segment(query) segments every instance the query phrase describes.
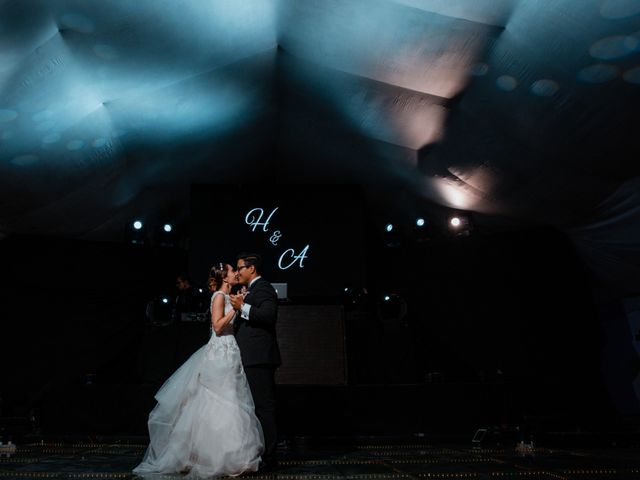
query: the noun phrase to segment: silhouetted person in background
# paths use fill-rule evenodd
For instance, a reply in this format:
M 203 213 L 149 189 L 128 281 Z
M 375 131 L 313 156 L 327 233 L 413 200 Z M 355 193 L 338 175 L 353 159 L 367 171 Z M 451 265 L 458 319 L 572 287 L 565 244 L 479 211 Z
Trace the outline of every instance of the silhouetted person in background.
M 174 364 L 179 366 L 194 352 L 206 342 L 210 333 L 209 322 L 207 316 L 209 295 L 192 284 L 190 277 L 185 273 L 180 273 L 175 280 L 178 291 L 174 304 L 173 316 L 176 330 L 176 350 Z
M 176 277 L 176 286 L 178 290 L 174 306 L 174 319 L 177 321 L 189 321 L 182 315 L 186 314 L 197 313 L 202 313 L 202 300 L 201 296 L 197 290 L 192 284 L 188 274 L 182 273 Z

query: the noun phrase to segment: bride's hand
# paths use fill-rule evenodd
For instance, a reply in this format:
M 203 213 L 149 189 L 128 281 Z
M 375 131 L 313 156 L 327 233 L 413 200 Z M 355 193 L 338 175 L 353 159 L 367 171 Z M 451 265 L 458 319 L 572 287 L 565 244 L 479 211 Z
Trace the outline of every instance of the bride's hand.
M 230 295 L 230 302 L 235 311 L 239 310 L 242 306 L 244 298 L 243 295 L 239 294 L 237 295 Z

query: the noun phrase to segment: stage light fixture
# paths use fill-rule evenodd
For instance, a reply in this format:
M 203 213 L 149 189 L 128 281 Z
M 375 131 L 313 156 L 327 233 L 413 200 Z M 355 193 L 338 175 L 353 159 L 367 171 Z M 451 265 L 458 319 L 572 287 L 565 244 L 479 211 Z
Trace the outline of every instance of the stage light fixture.
M 146 231 L 145 226 L 142 220 L 137 219 L 129 223 L 125 227 L 125 241 L 129 243 L 143 245 L 146 241 Z
M 350 307 L 354 307 L 363 306 L 367 304 L 368 300 L 368 293 L 367 289 L 363 287 L 357 288 L 349 287 L 345 287 L 342 299 L 344 305 Z
M 449 220 L 449 224 L 450 232 L 455 236 L 469 236 L 471 229 L 471 224 L 470 219 L 468 215 L 460 214 L 456 214 L 451 216 Z
M 431 240 L 432 234 L 433 234 L 432 230 L 431 225 L 425 218 L 421 217 L 416 219 L 414 224 L 412 233 L 412 237 L 415 243 L 422 243 Z
M 166 222 L 157 227 L 154 231 L 154 240 L 156 245 L 163 247 L 173 247 L 177 246 L 178 242 L 178 230 L 172 223 Z
M 382 299 L 378 304 L 377 313 L 381 321 L 385 323 L 394 323 L 402 321 L 405 317 L 408 310 L 407 303 L 403 297 L 394 293 L 388 293 L 383 295 Z
M 402 238 L 402 233 L 400 228 L 395 225 L 391 223 L 387 223 L 384 228 L 383 236 L 384 240 L 384 245 L 387 247 L 396 247 L 400 246 Z
M 172 314 L 173 312 L 173 305 L 170 299 L 170 295 L 162 294 L 148 301 L 145 314 L 148 324 L 155 327 L 168 325 L 173 322 Z

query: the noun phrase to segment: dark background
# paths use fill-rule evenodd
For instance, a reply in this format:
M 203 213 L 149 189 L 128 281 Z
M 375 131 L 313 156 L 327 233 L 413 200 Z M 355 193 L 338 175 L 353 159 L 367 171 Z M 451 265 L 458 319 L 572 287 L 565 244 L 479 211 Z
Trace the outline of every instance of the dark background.
M 291 238 L 308 238 L 317 248 L 303 271 L 272 278 L 291 283 L 292 305 L 342 304 L 346 353 L 346 383 L 339 385 L 281 385 L 278 389 L 282 435 L 305 433 L 409 433 L 418 431 L 471 432 L 480 425 L 526 425 L 539 429 L 605 428 L 623 413 L 612 408 L 613 388 L 605 389 L 602 354 L 605 342 L 591 278 L 564 234 L 544 227 L 501 233 L 475 229 L 469 236 L 455 236 L 433 224 L 429 240 L 415 240 L 410 225 L 405 225 L 392 248 L 374 220 L 361 211 L 359 217 L 350 216 L 359 208 L 356 194 L 345 190 L 338 200 L 307 196 L 312 200 L 300 205 L 295 193 L 281 210 L 340 212 L 324 222 L 283 222 L 278 225 Z M 212 200 L 210 189 L 194 189 L 191 253 L 182 247 L 63 240 L 49 237 L 12 237 L 0 242 L 0 259 L 4 267 L 2 280 L 3 330 L 1 345 L 6 366 L 2 378 L 2 417 L 33 417 L 33 427 L 43 432 L 146 433 L 146 419 L 156 390 L 181 361 L 181 338 L 186 335 L 179 323 L 158 328 L 145 321 L 145 303 L 158 295 L 171 295 L 176 273 L 191 265 L 208 268 L 215 252 L 233 255 L 238 243 L 218 233 L 227 220 L 212 220 L 205 212 L 234 212 L 240 201 L 227 208 Z M 617 389 L 631 389 L 632 370 L 617 382 Z M 348 211 L 337 207 L 354 194 Z M 326 235 L 338 228 L 346 233 L 340 236 Z M 354 285 L 347 294 L 342 285 Z M 360 280 L 367 291 L 356 288 Z
M 263 256 L 263 276 L 273 283 L 288 283 L 290 297 L 334 297 L 340 295 L 345 287 L 364 286 L 364 214 L 362 195 L 359 188 L 354 186 L 276 185 L 267 183 L 266 185 L 231 186 L 219 185 L 200 185 L 192 187 L 191 202 L 191 237 L 189 257 L 190 270 L 195 278 L 204 282 L 211 266 L 219 262 L 235 263 L 237 254 L 241 252 L 256 252 Z M 298 255 L 309 244 L 308 257 L 303 260 L 303 269 L 298 260 L 291 268 L 284 270 L 278 268 L 278 260 L 283 252 L 291 247 Z M 245 221 L 249 210 L 260 208 L 264 209 L 263 223 L 277 206 L 277 209 L 264 233 L 262 225 L 254 230 Z M 282 236 L 275 246 L 268 240 L 278 230 Z

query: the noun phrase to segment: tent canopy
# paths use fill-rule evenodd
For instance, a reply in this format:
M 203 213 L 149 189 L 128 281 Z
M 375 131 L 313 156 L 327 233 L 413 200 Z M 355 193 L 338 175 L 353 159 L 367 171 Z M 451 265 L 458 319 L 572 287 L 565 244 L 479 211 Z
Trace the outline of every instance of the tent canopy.
M 640 0 L 163 0 L 88 2 L 80 0 L 0 0 L 0 234 L 31 233 L 85 239 L 120 240 L 124 223 L 142 214 L 151 221 L 187 218 L 190 184 L 246 182 L 248 171 L 274 172 L 284 182 L 356 183 L 363 185 L 371 209 L 381 217 L 416 215 L 451 208 L 475 212 L 478 224 L 493 228 L 550 224 L 570 234 L 587 262 L 605 281 L 627 293 L 640 291 L 640 172 L 637 112 L 640 98 Z

